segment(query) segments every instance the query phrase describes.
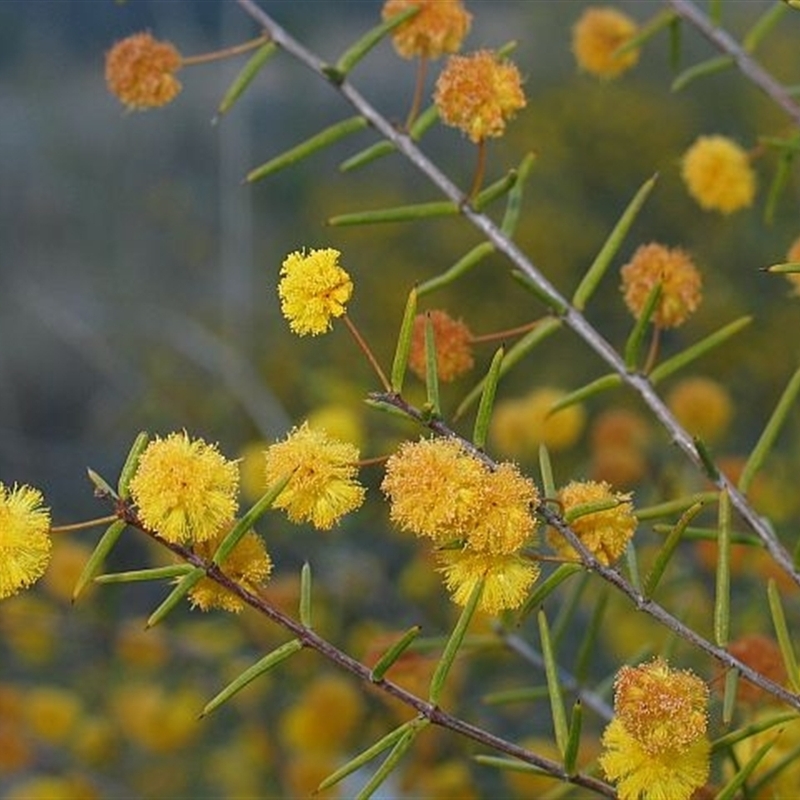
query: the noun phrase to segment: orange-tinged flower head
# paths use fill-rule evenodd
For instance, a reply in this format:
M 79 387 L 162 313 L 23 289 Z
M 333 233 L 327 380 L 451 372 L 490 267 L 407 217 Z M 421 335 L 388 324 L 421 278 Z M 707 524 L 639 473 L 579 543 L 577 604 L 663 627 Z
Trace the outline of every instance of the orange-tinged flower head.
M 130 483 L 131 495 L 137 507 L 139 517 L 146 527 L 158 533 L 170 543 L 201 542 L 210 539 L 232 521 L 237 507 L 238 481 L 238 465 L 224 457 L 215 446 L 199 439 L 192 440 L 184 431 L 151 441 L 140 457 L 136 471 Z
M 643 311 L 648 297 L 657 284 L 661 285 L 660 296 L 652 317 L 653 324 L 661 328 L 669 328 L 681 325 L 699 305 L 702 295 L 702 280 L 699 272 L 688 254 L 680 248 L 671 248 L 655 243 L 639 246 L 630 262 L 621 268 L 622 288 L 625 302 L 632 314 L 638 318 Z
M 472 333 L 464 322 L 454 319 L 444 310 L 433 310 L 424 314 L 417 315 L 414 321 L 409 358 L 409 368 L 419 377 L 424 380 L 426 376 L 426 353 L 425 342 L 426 320 L 430 319 L 434 336 L 436 354 L 437 372 L 440 382 L 451 382 L 470 370 L 474 364 L 472 349 Z
M 440 544 L 465 536 L 473 524 L 481 500 L 485 477 L 485 469 L 482 463 L 468 452 L 455 440 L 447 438 L 435 438 L 412 442 L 406 442 L 388 459 L 382 489 L 389 499 L 391 520 L 403 530 L 409 530 L 418 535 L 430 537 Z
M 494 555 L 507 555 L 517 551 L 532 537 L 536 524 L 532 512 L 539 501 L 539 495 L 536 487 L 531 479 L 521 474 L 513 463 L 501 463 L 494 471 L 486 469 L 480 501 L 480 507 L 472 526 L 465 535 L 468 547 L 476 552 Z
M 156 40 L 149 33 L 143 32 L 128 37 L 116 43 L 106 54 L 105 75 L 109 90 L 129 108 L 141 110 L 162 106 L 172 101 L 181 90 L 181 84 L 174 74 L 182 65 L 181 55 L 171 43 Z
M 634 66 L 639 59 L 639 48 L 634 48 L 615 56 L 616 51 L 637 33 L 637 25 L 630 17 L 614 8 L 608 7 L 591 7 L 587 8 L 572 28 L 572 50 L 580 68 L 598 77 L 607 79 L 614 78 Z
M 635 531 L 637 523 L 629 493 L 613 492 L 608 483 L 591 481 L 579 482 L 573 481 L 558 491 L 558 499 L 565 517 L 570 518 L 570 512 L 581 506 L 617 502 L 612 507 L 583 514 L 570 521 L 570 527 L 589 551 L 605 566 L 614 563 L 622 554 Z M 563 558 L 574 559 L 577 555 L 570 544 L 560 532 L 551 529 L 548 535 L 548 542 Z
M 727 649 L 730 654 L 754 669 L 755 671 L 780 685 L 785 685 L 787 678 L 787 674 L 780 648 L 775 640 L 762 634 L 755 633 L 742 636 L 730 642 Z M 762 704 L 769 701 L 770 697 L 764 690 L 742 677 L 737 686 L 737 698 L 745 702 Z
M 492 615 L 508 610 L 519 608 L 524 602 L 540 571 L 538 564 L 527 561 L 514 554 L 496 555 L 478 552 L 466 548 L 462 550 L 442 550 L 437 555 L 447 588 L 453 601 L 458 605 L 465 606 L 476 584 L 484 577 L 485 582 L 478 608 Z
M 700 136 L 683 155 L 681 170 L 682 177 L 690 194 L 703 209 L 718 211 L 726 215 L 752 204 L 756 188 L 756 178 L 746 151 L 734 141 L 721 135 Z
M 391 35 L 395 49 L 404 58 L 420 57 L 434 59 L 444 54 L 454 53 L 458 51 L 469 30 L 472 17 L 465 9 L 461 0 L 385 0 L 381 16 L 385 21 L 412 7 L 420 7 L 415 15 L 395 29 Z
M 307 255 L 305 250 L 292 252 L 284 260 L 280 273 L 282 277 L 278 289 L 283 314 L 289 322 L 291 330 L 299 335 L 316 335 L 328 331 L 331 327 L 331 319 L 345 314 L 345 307 L 352 294 L 353 284 L 349 275 L 338 263 L 341 252 L 332 248 L 310 250 Z
M 662 658 L 656 658 L 651 661 L 635 667 L 623 666 L 616 676 L 614 708 L 617 716 L 630 734 L 634 736 L 647 751 L 653 753 L 686 747 L 705 735 L 707 727 L 707 709 L 709 690 L 705 682 L 689 670 L 673 670 Z
M 682 426 L 691 434 L 700 438 L 709 443 L 717 441 L 726 431 L 733 415 L 733 402 L 729 393 L 723 385 L 713 379 L 698 376 L 684 379 L 672 388 L 666 398 L 668 406 Z
M 515 113 L 526 105 L 526 99 L 522 89 L 520 72 L 512 62 L 500 59 L 491 50 L 481 50 L 467 56 L 451 55 L 436 83 L 434 98 L 440 117 L 446 124 L 459 128 L 475 143 L 503 134 L 507 122 Z
M 357 481 L 359 450 L 352 444 L 335 440 L 322 431 L 313 429 L 306 422 L 290 432 L 285 440 L 271 445 L 265 452 L 265 477 L 268 485 L 274 484 L 291 473 L 290 481 L 274 503 L 274 507 L 285 509 L 290 520 L 296 523 L 309 522 L 319 529 L 330 529 L 344 515 L 358 508 L 364 502 L 365 490 Z
M 49 533 L 51 525 L 49 509 L 43 507 L 43 494 L 38 490 L 26 485 L 9 488 L 0 482 L 0 599 L 8 597 L 33 584 L 42 577 L 50 560 L 52 544 Z
M 706 736 L 709 691 L 706 683 L 689 670 L 672 670 L 661 657 L 636 667 L 625 666 L 618 672 L 615 683 L 615 716 L 603 735 L 603 743 L 606 749 L 600 759 L 601 766 L 608 777 L 619 781 L 617 788 L 621 800 L 657 797 L 667 800 L 689 800 L 695 790 L 705 784 L 708 777 L 710 744 Z
M 244 588 L 251 591 L 257 591 L 264 585 L 272 570 L 273 565 L 262 539 L 252 529 L 242 537 L 221 566 L 222 571 Z M 235 613 L 241 612 L 245 606 L 244 601 L 229 590 L 206 576 L 189 592 L 189 598 L 192 605 L 206 611 L 216 608 Z M 221 530 L 213 539 L 197 544 L 194 549 L 197 555 L 207 560 L 212 558 L 230 528 Z

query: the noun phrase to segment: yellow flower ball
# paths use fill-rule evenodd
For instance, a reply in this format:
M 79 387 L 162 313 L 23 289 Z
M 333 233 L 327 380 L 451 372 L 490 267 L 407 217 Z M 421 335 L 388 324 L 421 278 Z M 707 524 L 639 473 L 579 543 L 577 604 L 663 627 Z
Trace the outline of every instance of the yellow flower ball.
M 516 66 L 508 60 L 500 60 L 491 50 L 480 50 L 468 56 L 451 56 L 436 83 L 434 101 L 443 123 L 459 128 L 476 144 L 488 138 L 501 136 L 504 132 L 507 121 L 526 105 L 520 73 Z
M 238 464 L 224 458 L 214 445 L 209 445 L 201 439 L 193 440 L 183 431 L 151 441 L 140 456 L 137 468 L 129 486 L 141 522 L 149 529 L 159 534 L 167 541 L 176 543 L 205 541 L 211 538 L 232 521 L 237 508 L 238 478 Z
M 580 68 L 598 77 L 607 79 L 614 78 L 634 66 L 639 59 L 639 48 L 634 48 L 615 56 L 616 51 L 637 33 L 638 27 L 632 19 L 622 12 L 610 7 L 590 7 L 585 10 L 573 27 L 572 34 L 572 51 Z
M 341 253 L 337 250 L 328 248 L 317 250 L 313 249 L 307 254 L 303 251 L 296 251 L 288 255 L 283 262 L 278 290 L 282 313 L 289 322 L 291 330 L 298 335 L 318 335 L 331 329 L 331 319 L 345 315 L 345 307 L 352 294 L 353 284 L 348 273 L 337 263 Z
M 106 55 L 105 76 L 109 90 L 129 108 L 141 110 L 162 106 L 172 101 L 181 90 L 181 84 L 174 74 L 182 65 L 181 55 L 171 43 L 156 40 L 148 33 L 144 32 L 132 35 L 116 43 Z
M 733 415 L 733 402 L 727 389 L 717 381 L 703 377 L 685 378 L 676 384 L 667 395 L 666 401 L 668 406 L 682 426 L 692 435 L 698 437 L 709 444 L 718 441 L 727 430 Z
M 387 20 L 414 6 L 420 9 L 416 14 L 393 30 L 392 39 L 396 51 L 404 58 L 412 58 L 416 56 L 429 59 L 435 59 L 446 53 L 453 53 L 458 51 L 469 30 L 472 17 L 464 8 L 461 0 L 386 0 L 382 10 L 382 19 Z
M 699 137 L 683 156 L 681 168 L 682 177 L 689 193 L 704 210 L 717 210 L 726 215 L 751 205 L 755 196 L 756 178 L 746 151 L 729 138 L 718 135 Z
M 689 255 L 680 248 L 671 248 L 655 243 L 639 246 L 630 261 L 621 268 L 622 288 L 625 303 L 636 319 L 642 314 L 648 298 L 656 285 L 661 284 L 660 295 L 651 319 L 654 325 L 661 328 L 679 327 L 697 308 L 702 298 L 702 280 L 700 274 Z

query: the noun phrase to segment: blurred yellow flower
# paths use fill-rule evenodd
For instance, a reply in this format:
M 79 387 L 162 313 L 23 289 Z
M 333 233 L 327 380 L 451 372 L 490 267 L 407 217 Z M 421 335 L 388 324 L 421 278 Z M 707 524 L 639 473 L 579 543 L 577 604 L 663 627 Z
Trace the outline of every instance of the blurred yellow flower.
M 500 60 L 491 50 L 481 50 L 467 56 L 451 56 L 436 83 L 434 101 L 444 124 L 460 128 L 473 142 L 478 143 L 488 138 L 501 136 L 504 132 L 506 123 L 515 113 L 526 105 L 519 71 L 513 63 L 507 60 Z
M 456 320 L 443 310 L 433 310 L 429 312 L 417 315 L 414 321 L 408 366 L 417 376 L 424 380 L 426 376 L 426 358 L 425 335 L 427 319 L 430 319 L 434 337 L 436 356 L 437 372 L 440 382 L 451 382 L 472 368 L 474 364 L 472 349 L 472 333 L 466 324 L 460 320 Z
M 252 530 L 246 533 L 221 565 L 222 571 L 239 585 L 252 592 L 261 588 L 268 578 L 272 570 L 272 563 L 262 539 Z M 216 608 L 235 613 L 241 612 L 246 604 L 236 595 L 210 578 L 205 577 L 189 592 L 189 598 L 192 605 L 206 611 Z M 197 544 L 194 549 L 195 554 L 209 561 L 229 530 L 223 529 L 213 539 Z
M 106 55 L 105 76 L 109 90 L 129 108 L 141 110 L 165 105 L 174 99 L 181 90 L 181 84 L 174 74 L 182 65 L 181 55 L 171 43 L 156 40 L 149 33 L 143 32 L 129 36 L 113 45 Z
M 353 284 L 348 273 L 337 263 L 341 253 L 332 248 L 312 250 L 307 255 L 304 250 L 290 253 L 283 262 L 278 290 L 283 315 L 289 322 L 291 330 L 299 335 L 318 335 L 331 329 L 331 319 L 345 314 L 345 306 L 352 294 Z
M 485 582 L 478 608 L 493 616 L 501 611 L 519 608 L 524 602 L 540 571 L 538 564 L 527 561 L 514 554 L 502 556 L 477 552 L 466 548 L 462 550 L 443 550 L 436 554 L 447 587 L 453 601 L 458 605 L 465 606 L 476 584 L 484 577 Z
M 607 483 L 591 481 L 573 481 L 558 491 L 557 496 L 564 516 L 569 518 L 570 512 L 583 505 L 601 504 L 607 501 L 618 503 L 613 507 L 580 515 L 570 522 L 570 527 L 589 551 L 605 566 L 614 563 L 622 554 L 635 531 L 637 524 L 629 494 L 613 491 Z M 551 529 L 548 533 L 548 543 L 565 559 L 577 559 L 577 553 L 561 533 Z
M 410 19 L 393 30 L 392 39 L 396 51 L 404 58 L 412 58 L 418 56 L 429 59 L 435 59 L 446 53 L 453 53 L 458 51 L 469 30 L 472 17 L 464 8 L 461 0 L 386 0 L 382 10 L 382 18 L 386 20 L 399 14 L 411 7 L 419 7 L 419 11 Z
M 25 695 L 25 717 L 28 729 L 39 739 L 53 745 L 62 745 L 68 742 L 75 727 L 82 714 L 82 704 L 77 694 L 73 691 L 53 685 L 40 685 L 30 689 Z
M 42 506 L 43 496 L 39 490 L 26 485 L 15 485 L 10 489 L 0 482 L 0 599 L 6 598 L 33 584 L 42 577 L 50 561 L 51 549 L 50 528 L 50 510 Z
M 666 398 L 667 405 L 680 423 L 691 435 L 696 436 L 708 443 L 716 442 L 727 430 L 733 415 L 733 402 L 729 393 L 725 386 L 712 379 L 698 376 L 681 380 L 671 389 Z
M 637 667 L 623 667 L 618 673 L 615 684 L 615 716 L 603 734 L 604 753 L 600 756 L 599 763 L 608 778 L 616 781 L 620 800 L 636 800 L 651 798 L 662 800 L 689 800 L 694 791 L 705 784 L 709 773 L 710 743 L 706 737 L 707 721 L 708 686 L 689 670 L 673 670 L 659 657 Z
M 700 136 L 683 155 L 681 170 L 682 177 L 690 194 L 703 209 L 719 211 L 726 215 L 752 204 L 756 188 L 756 178 L 746 151 L 734 141 L 721 135 Z
M 285 509 L 290 520 L 296 523 L 311 522 L 317 529 L 329 529 L 344 515 L 358 508 L 364 502 L 365 490 L 356 480 L 359 456 L 358 448 L 351 444 L 333 439 L 323 431 L 314 430 L 306 422 L 293 430 L 284 441 L 273 444 L 265 452 L 265 476 L 267 485 L 272 485 L 291 473 L 290 481 L 274 503 L 274 507 Z
M 580 68 L 598 77 L 608 79 L 616 77 L 636 64 L 639 57 L 639 48 L 633 48 L 620 55 L 615 55 L 616 51 L 636 34 L 638 29 L 636 23 L 625 14 L 611 7 L 588 7 L 572 28 L 572 51 Z
M 136 471 L 130 482 L 130 491 L 138 510 L 139 518 L 146 527 L 173 543 L 200 542 L 210 539 L 224 526 L 232 521 L 237 507 L 238 465 L 226 459 L 216 448 L 200 439 L 192 440 L 184 431 L 152 440 L 140 457 Z
M 657 284 L 661 284 L 661 293 L 652 317 L 653 324 L 661 328 L 672 328 L 680 325 L 698 308 L 702 295 L 702 280 L 700 274 L 689 255 L 681 248 L 671 248 L 655 243 L 639 246 L 630 261 L 621 268 L 622 288 L 625 302 L 632 314 L 638 318 L 643 311 L 648 297 Z

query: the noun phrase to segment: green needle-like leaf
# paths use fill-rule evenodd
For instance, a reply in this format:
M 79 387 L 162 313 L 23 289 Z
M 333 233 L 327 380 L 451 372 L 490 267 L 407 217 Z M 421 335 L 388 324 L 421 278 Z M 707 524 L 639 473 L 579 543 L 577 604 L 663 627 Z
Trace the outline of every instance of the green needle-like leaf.
M 731 513 L 729 495 L 724 491 L 719 495 L 718 540 L 715 591 L 714 624 L 714 634 L 716 643 L 721 647 L 727 646 L 729 638 L 730 620 L 730 551 Z
M 525 603 L 519 614 L 519 619 L 524 619 L 530 612 L 534 608 L 539 607 L 546 598 L 562 583 L 574 574 L 582 571 L 582 566 L 577 563 L 565 563 L 560 565 L 544 580 L 536 586 L 536 588 Z
M 781 396 L 756 445 L 747 460 L 743 469 L 738 483 L 738 487 L 742 493 L 747 493 L 754 477 L 765 461 L 777 438 L 778 434 L 790 411 L 794 408 L 800 388 L 800 367 L 793 375 Z
M 571 302 L 578 310 L 583 310 L 589 299 L 596 289 L 629 231 L 639 212 L 655 186 L 657 174 L 643 184 L 625 210 L 575 291 Z
M 769 224 L 773 222 L 779 200 L 789 183 L 793 172 L 794 160 L 800 147 L 800 141 L 795 140 L 795 150 L 789 149 L 784 149 L 779 158 L 768 191 L 764 211 L 764 220 Z
M 396 767 L 418 735 L 429 723 L 427 719 L 417 719 L 404 733 L 396 743 L 389 754 L 367 783 L 356 796 L 355 800 L 368 800 L 381 785 Z
M 569 733 L 563 756 L 565 772 L 571 776 L 575 773 L 577 759 L 581 738 L 583 713 L 581 700 L 577 699 L 573 707 L 569 727 Z
M 696 79 L 720 72 L 735 64 L 734 59 L 730 56 L 725 55 L 711 58 L 686 69 L 677 76 L 672 82 L 671 89 L 674 93 L 683 89 Z
M 210 713 L 232 697 L 256 678 L 273 668 L 302 649 L 303 645 L 299 639 L 293 639 L 270 653 L 242 673 L 211 700 L 206 705 L 199 716 L 203 717 Z
M 393 392 L 401 394 L 408 362 L 413 332 L 414 321 L 416 316 L 418 292 L 417 288 L 412 288 L 408 296 L 400 329 L 391 372 L 391 384 Z
M 736 773 L 726 785 L 715 795 L 714 800 L 734 800 L 737 794 L 763 758 L 777 741 L 777 737 L 762 745 L 748 760 L 745 765 L 739 768 Z
M 108 555 L 117 542 L 127 524 L 122 520 L 117 520 L 108 527 L 101 538 L 84 566 L 73 590 L 72 597 L 72 602 L 74 602 L 99 571 Z
M 712 741 L 711 748 L 712 755 L 729 750 L 738 743 L 758 734 L 785 723 L 798 720 L 796 711 L 790 711 L 748 724 L 738 729 L 725 734 Z
M 375 210 L 347 213 L 334 216 L 327 219 L 327 224 L 334 227 L 368 224 L 389 223 L 411 221 L 456 215 L 461 212 L 460 206 L 452 201 L 434 201 Z
M 147 432 L 140 432 L 135 438 L 127 456 L 119 476 L 118 485 L 118 493 L 120 498 L 124 500 L 128 499 L 130 495 L 129 486 L 130 481 L 135 473 L 138 466 L 139 457 L 149 442 L 149 436 Z
M 360 116 L 354 116 L 328 127 L 319 133 L 291 149 L 250 171 L 245 178 L 246 182 L 252 183 L 289 166 L 290 166 L 349 135 L 364 129 L 367 125 L 367 120 Z
M 768 582 L 768 596 L 769 606 L 778 644 L 780 649 L 791 687 L 794 692 L 800 692 L 800 672 L 795 653 L 791 634 L 789 633 L 783 608 L 775 581 L 771 577 Z
M 301 624 L 310 629 L 312 628 L 312 580 L 310 564 L 306 561 L 301 569 L 300 596 L 299 613 Z
M 259 48 L 247 61 L 226 92 L 218 107 L 217 115 L 221 116 L 227 113 L 252 82 L 262 68 L 277 50 L 277 46 L 274 42 L 269 41 Z
M 763 269 L 764 272 L 780 274 L 791 274 L 800 272 L 800 262 L 787 262 L 775 264 Z
M 534 153 L 527 153 L 517 169 L 518 179 L 510 191 L 507 199 L 506 208 L 501 225 L 502 232 L 509 238 L 513 237 L 517 227 L 521 210 L 524 185 L 535 163 L 536 157 Z
M 736 710 L 736 698 L 738 686 L 739 672 L 736 668 L 729 668 L 725 674 L 725 681 L 723 699 L 723 708 L 722 717 L 724 725 L 729 725 L 733 717 Z
M 504 354 L 504 348 L 500 347 L 495 353 L 484 381 L 483 388 L 474 426 L 473 439 L 475 446 L 481 449 L 485 447 L 489 429 L 496 391 L 500 375 L 500 370 Z
M 753 53 L 761 42 L 775 27 L 783 16 L 790 9 L 786 4 L 777 3 L 772 5 L 762 13 L 747 33 L 742 40 L 742 46 L 745 51 L 749 53 Z
M 432 677 L 429 694 L 430 703 L 438 704 L 443 689 L 448 675 L 463 641 L 467 630 L 482 595 L 485 579 L 481 578 L 475 585 L 465 606 L 450 636 Z
M 517 282 L 540 300 L 545 306 L 556 314 L 564 314 L 567 309 L 567 305 L 558 298 L 552 295 L 531 278 L 529 275 L 519 270 L 512 270 L 511 275 Z
M 753 321 L 751 316 L 743 316 L 726 325 L 683 351 L 664 361 L 651 371 L 649 376 L 652 383 L 655 384 L 691 363 L 725 342 Z
M 417 724 L 417 717 L 401 725 L 387 734 L 378 741 L 324 779 L 317 788 L 317 794 L 333 786 L 362 767 L 378 755 L 396 744 L 409 730 Z
M 437 355 L 433 323 L 428 313 L 425 322 L 425 344 L 427 408 L 434 416 L 441 416 Z
M 422 629 L 420 625 L 415 625 L 404 633 L 402 637 L 390 647 L 386 651 L 379 659 L 373 668 L 370 677 L 373 682 L 377 682 L 383 679 L 386 673 L 391 667 L 403 654 L 419 635 Z
M 556 492 L 550 456 L 546 446 L 543 442 L 539 448 L 539 464 L 544 496 L 546 498 L 551 499 L 556 497 Z
M 697 502 L 684 511 L 676 525 L 672 527 L 666 540 L 656 556 L 650 572 L 644 582 L 644 592 L 647 597 L 652 597 L 662 577 L 671 558 L 691 521 L 703 508 L 703 503 Z
M 201 567 L 195 567 L 183 576 L 173 590 L 168 596 L 149 617 L 146 624 L 147 629 L 153 627 L 164 619 L 184 598 L 191 590 L 205 575 L 205 569 Z
M 100 496 L 115 499 L 119 499 L 117 492 L 112 487 L 101 475 L 94 470 L 87 467 L 87 474 L 95 489 L 95 493 Z
M 538 613 L 539 628 L 545 671 L 549 692 L 551 709 L 556 743 L 562 756 L 567 752 L 567 745 L 569 738 L 569 733 L 560 683 L 558 677 L 558 669 L 551 641 L 546 617 L 542 609 Z
M 669 27 L 669 61 L 671 70 L 676 73 L 679 68 L 681 58 L 682 44 L 682 33 L 681 18 L 675 17 Z
M 697 503 L 704 506 L 716 502 L 718 497 L 718 491 L 705 492 L 697 493 L 663 503 L 639 508 L 634 511 L 635 516 L 641 521 L 663 518 L 672 516 L 677 513 L 682 513 Z
M 610 373 L 596 379 L 588 384 L 575 390 L 560 398 L 551 408 L 549 413 L 552 414 L 621 385 L 622 381 L 621 377 L 615 373 Z
M 160 580 L 169 580 L 182 577 L 189 574 L 195 569 L 192 565 L 184 563 L 151 568 L 99 575 L 94 578 L 95 583 L 106 584 L 140 582 Z
M 476 211 L 481 211 L 490 204 L 497 199 L 508 193 L 517 184 L 519 177 L 517 171 L 513 170 L 506 175 L 480 192 L 474 199 L 471 204 Z
M 660 299 L 662 290 L 662 284 L 658 283 L 650 291 L 640 314 L 625 344 L 624 353 L 625 367 L 632 372 L 638 367 L 643 345 L 650 326 L 650 322 Z
M 262 496 L 234 525 L 217 548 L 212 559 L 212 563 L 218 566 L 222 565 L 242 538 L 253 526 L 264 513 L 269 510 L 291 479 L 293 473 L 289 473 L 270 486 Z
M 623 502 L 615 497 L 610 497 L 604 499 L 585 503 L 577 504 L 566 511 L 564 515 L 564 519 L 567 524 L 571 524 L 576 520 L 582 517 L 592 514 L 613 509 L 619 506 Z
M 417 288 L 417 292 L 420 297 L 449 284 L 465 274 L 489 255 L 495 251 L 494 245 L 489 242 L 483 242 L 474 247 L 457 262 L 443 273 L 421 283 Z
M 421 6 L 413 6 L 393 16 L 370 30 L 349 48 L 345 52 L 337 62 L 334 68 L 342 80 L 360 60 L 364 58 L 375 46 L 393 30 L 420 11 Z

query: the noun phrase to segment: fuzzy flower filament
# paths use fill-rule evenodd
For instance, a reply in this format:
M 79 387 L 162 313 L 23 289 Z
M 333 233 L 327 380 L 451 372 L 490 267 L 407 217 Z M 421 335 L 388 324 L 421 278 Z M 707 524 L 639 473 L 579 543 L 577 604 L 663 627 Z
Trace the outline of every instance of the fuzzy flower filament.
M 603 735 L 604 752 L 600 758 L 600 764 L 608 778 L 616 781 L 620 800 L 689 800 L 695 790 L 704 785 L 708 777 L 710 744 L 706 736 L 707 720 L 708 686 L 689 670 L 673 670 L 659 657 L 652 661 L 636 667 L 623 667 L 618 673 L 615 684 L 615 716 Z
M 226 459 L 215 446 L 200 439 L 192 440 L 184 431 L 153 440 L 142 453 L 135 473 L 130 483 L 131 495 L 143 524 L 172 543 L 202 542 L 210 539 L 233 520 L 236 511 L 239 479 L 237 464 Z
M 282 265 L 278 290 L 282 313 L 289 322 L 291 330 L 298 335 L 318 335 L 331 329 L 331 319 L 345 315 L 345 307 L 352 294 L 353 284 L 348 273 L 337 263 L 341 253 L 332 248 L 310 250 L 307 255 L 305 251 L 296 251 L 288 255 Z
M 265 452 L 265 477 L 268 484 L 276 483 L 290 473 L 290 481 L 274 502 L 274 507 L 284 509 L 292 522 L 298 523 L 309 522 L 317 528 L 324 530 L 330 529 L 344 515 L 358 508 L 364 502 L 365 490 L 356 480 L 359 451 L 355 445 L 333 439 L 323 431 L 312 429 L 307 422 L 291 432 L 284 441 L 273 444 Z
M 393 45 L 400 56 L 409 59 L 417 56 L 422 58 L 435 59 L 445 54 L 457 52 L 469 30 L 472 17 L 464 8 L 461 0 L 386 0 L 382 10 L 382 19 L 387 20 L 413 7 L 419 8 L 418 13 L 394 29 L 392 36 Z
M 0 600 L 11 596 L 35 583 L 44 573 L 50 560 L 51 548 L 50 529 L 51 525 L 49 509 L 43 507 L 43 496 L 40 491 L 27 485 L 15 486 L 10 489 L 0 482 Z
M 113 45 L 106 56 L 105 75 L 108 88 L 128 109 L 141 110 L 163 106 L 172 101 L 181 90 L 181 84 L 174 74 L 182 65 L 182 58 L 179 52 L 171 43 L 154 39 L 151 34 L 144 32 L 129 36 Z
M 511 61 L 499 59 L 491 50 L 481 50 L 467 56 L 451 55 L 436 84 L 434 99 L 441 118 L 445 124 L 458 128 L 474 142 L 479 143 L 489 138 L 501 136 L 504 132 L 507 121 L 526 105 L 519 69 Z

